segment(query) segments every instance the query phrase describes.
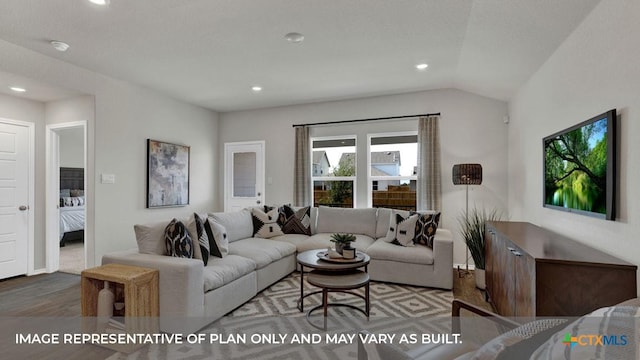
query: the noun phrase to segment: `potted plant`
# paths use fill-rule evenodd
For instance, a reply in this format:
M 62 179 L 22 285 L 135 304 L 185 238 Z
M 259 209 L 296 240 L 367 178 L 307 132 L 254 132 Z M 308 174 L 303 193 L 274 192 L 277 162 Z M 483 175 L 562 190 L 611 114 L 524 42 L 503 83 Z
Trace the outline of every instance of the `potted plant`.
M 348 248 L 350 248 L 351 242 L 357 241 L 356 240 L 356 236 L 352 234 L 348 233 L 335 233 L 331 235 L 331 242 L 335 243 L 335 247 L 337 252 L 341 254 L 343 253 L 343 249 Z
M 478 209 L 474 207 L 468 214 L 461 214 L 458 218 L 461 233 L 466 245 L 467 246 L 475 264 L 475 276 L 476 286 L 480 289 L 485 290 L 485 267 L 486 263 L 485 252 L 485 225 L 487 221 L 497 221 L 501 219 L 501 215 L 496 209 L 489 211 L 482 209 Z

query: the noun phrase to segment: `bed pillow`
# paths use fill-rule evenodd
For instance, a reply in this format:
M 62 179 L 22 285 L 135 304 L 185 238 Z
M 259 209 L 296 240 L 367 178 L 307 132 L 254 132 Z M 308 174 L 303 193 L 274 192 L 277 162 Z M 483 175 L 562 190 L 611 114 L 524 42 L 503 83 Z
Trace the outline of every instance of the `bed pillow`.
M 70 190 L 70 196 L 73 197 L 77 197 L 84 196 L 84 190 L 78 189 L 74 189 Z
M 83 196 L 81 197 L 65 197 L 61 198 L 62 200 L 63 207 L 80 206 L 84 206 L 84 198 Z
M 189 234 L 185 225 L 180 221 L 174 218 L 167 226 L 165 229 L 165 237 L 166 255 L 174 257 L 189 258 L 193 258 L 193 242 Z

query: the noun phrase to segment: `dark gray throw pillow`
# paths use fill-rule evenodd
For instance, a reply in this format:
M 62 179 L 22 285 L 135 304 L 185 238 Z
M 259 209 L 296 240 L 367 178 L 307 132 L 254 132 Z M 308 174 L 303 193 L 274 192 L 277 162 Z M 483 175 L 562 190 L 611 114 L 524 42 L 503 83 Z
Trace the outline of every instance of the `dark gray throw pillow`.
M 193 242 L 189 234 L 185 225 L 180 221 L 174 218 L 167 226 L 165 229 L 165 237 L 166 255 L 175 257 L 192 258 L 193 256 Z

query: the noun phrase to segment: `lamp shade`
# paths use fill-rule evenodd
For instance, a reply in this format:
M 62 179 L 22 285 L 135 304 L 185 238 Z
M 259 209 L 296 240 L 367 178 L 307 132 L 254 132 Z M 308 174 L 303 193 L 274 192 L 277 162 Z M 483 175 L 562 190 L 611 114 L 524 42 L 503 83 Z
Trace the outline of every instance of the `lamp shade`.
M 453 185 L 480 185 L 482 182 L 482 166 L 479 164 L 457 164 L 453 166 L 452 175 Z

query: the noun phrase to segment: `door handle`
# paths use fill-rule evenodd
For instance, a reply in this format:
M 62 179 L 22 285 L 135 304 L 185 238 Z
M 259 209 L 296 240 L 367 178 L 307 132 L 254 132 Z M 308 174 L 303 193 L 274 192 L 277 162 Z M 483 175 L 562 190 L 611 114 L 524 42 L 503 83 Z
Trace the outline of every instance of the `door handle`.
M 259 200 L 256 201 L 257 204 L 261 204 L 261 201 Z
M 22 206 L 19 206 L 19 210 L 21 211 L 25 211 L 29 209 L 29 207 L 24 205 L 20 205 Z

